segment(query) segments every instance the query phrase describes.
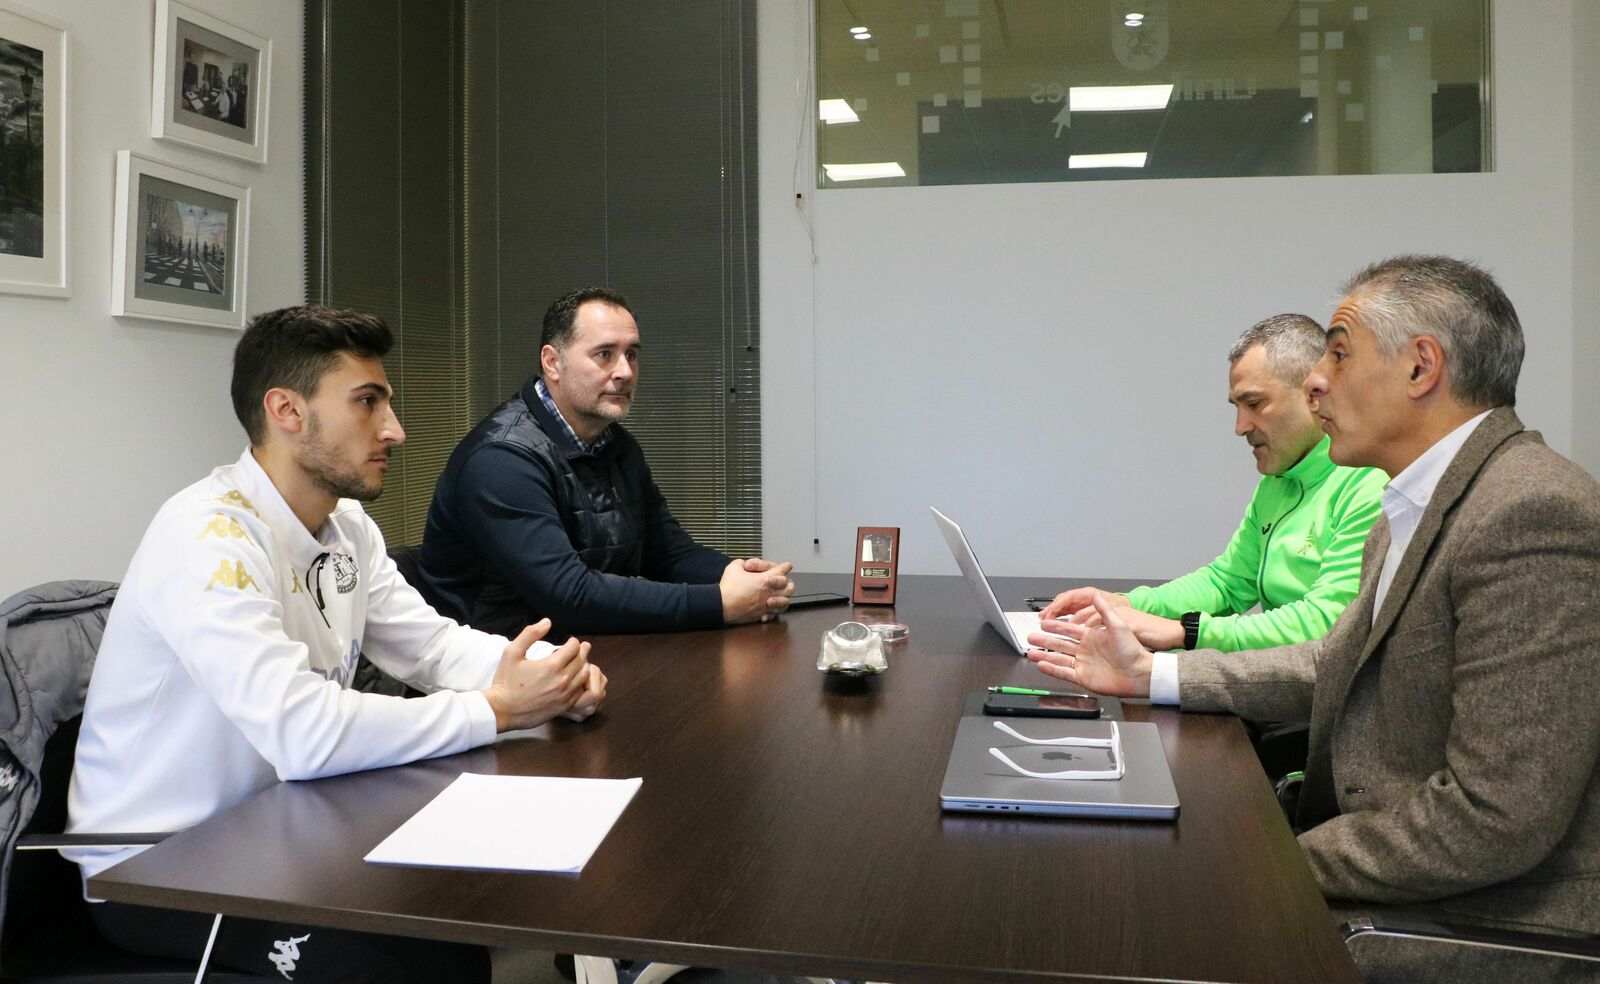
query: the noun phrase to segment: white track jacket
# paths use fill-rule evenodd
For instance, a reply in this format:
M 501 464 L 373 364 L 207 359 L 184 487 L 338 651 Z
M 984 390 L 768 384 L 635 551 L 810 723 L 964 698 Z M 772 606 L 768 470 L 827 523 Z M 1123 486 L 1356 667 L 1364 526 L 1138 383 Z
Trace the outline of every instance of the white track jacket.
M 305 530 L 247 448 L 239 460 L 175 495 L 159 509 L 133 559 L 111 612 L 89 688 L 69 796 L 69 832 L 172 831 L 188 827 L 281 780 L 315 778 L 450 754 L 492 741 L 496 732 L 492 709 L 480 691 L 489 685 L 507 640 L 466 628 L 437 614 L 395 570 L 379 530 L 357 502 L 343 499 L 315 536 Z M 362 652 L 378 666 L 429 694 L 412 700 L 347 689 Z M 63 851 L 88 877 L 141 849 Z M 528 658 L 544 656 L 552 647 L 540 642 Z

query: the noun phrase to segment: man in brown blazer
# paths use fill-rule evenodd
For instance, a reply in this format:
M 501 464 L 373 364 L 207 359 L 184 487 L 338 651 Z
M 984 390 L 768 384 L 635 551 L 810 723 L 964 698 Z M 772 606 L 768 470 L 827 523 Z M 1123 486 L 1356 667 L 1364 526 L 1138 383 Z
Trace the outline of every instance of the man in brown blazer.
M 1588 936 L 1600 930 L 1600 485 L 1523 426 L 1512 408 L 1524 348 L 1520 324 L 1510 302 L 1488 274 L 1464 262 L 1408 255 L 1373 265 L 1352 278 L 1330 323 L 1327 354 L 1305 382 L 1338 464 L 1377 467 L 1393 477 L 1365 546 L 1359 593 L 1323 640 L 1258 651 L 1153 654 L 1141 647 L 1110 604 L 1097 599 L 1103 629 L 1052 621 L 1029 640 L 1041 671 L 1103 693 L 1169 699 L 1174 693 L 1185 710 L 1228 711 L 1247 718 L 1310 721 L 1310 753 L 1297 821 L 1300 843 L 1318 885 L 1340 914 L 1398 904 L 1433 916 Z M 1417 974 L 1416 952 L 1400 946 L 1361 960 L 1374 979 Z M 1443 973 L 1484 980 L 1483 951 L 1461 946 L 1466 962 Z

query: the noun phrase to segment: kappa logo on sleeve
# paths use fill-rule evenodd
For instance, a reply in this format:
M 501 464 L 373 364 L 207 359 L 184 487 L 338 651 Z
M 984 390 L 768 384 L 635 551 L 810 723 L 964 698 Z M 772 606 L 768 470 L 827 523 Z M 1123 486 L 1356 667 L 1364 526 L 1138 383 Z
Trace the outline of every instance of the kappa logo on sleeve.
M 195 538 L 202 539 L 208 536 L 214 536 L 221 538 L 249 539 L 246 532 L 237 521 L 220 513 L 216 513 Z
M 230 490 L 212 501 L 246 510 L 259 518 L 259 513 L 247 497 L 236 490 Z
M 347 647 L 340 665 L 333 667 L 310 667 L 313 672 L 337 684 L 343 689 L 350 689 L 356 667 L 362 653 L 360 638 L 351 641 Z
M 274 941 L 274 950 L 267 954 L 267 958 L 286 980 L 293 980 L 291 974 L 296 968 L 297 961 L 301 959 L 299 945 L 309 940 L 310 933 L 296 937 L 291 937 L 287 940 Z
M 228 588 L 241 591 L 247 588 L 255 590 L 259 593 L 260 590 L 253 576 L 249 574 L 242 562 L 236 561 L 231 562 L 225 559 L 219 563 L 218 568 L 213 572 L 205 590 L 209 592 L 218 587 Z

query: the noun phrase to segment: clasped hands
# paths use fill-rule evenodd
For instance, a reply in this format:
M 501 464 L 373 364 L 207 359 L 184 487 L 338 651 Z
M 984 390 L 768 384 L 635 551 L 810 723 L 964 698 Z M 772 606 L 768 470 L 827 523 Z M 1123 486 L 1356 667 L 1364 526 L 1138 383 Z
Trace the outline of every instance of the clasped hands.
M 789 576 L 793 563 L 776 563 L 760 558 L 732 560 L 724 570 L 719 584 L 722 596 L 724 621 L 729 624 L 772 621 L 787 608 L 796 588 Z
M 570 639 L 541 657 L 527 658 L 528 650 L 549 632 L 552 622 L 547 618 L 526 627 L 505 649 L 490 686 L 483 691 L 495 715 L 497 732 L 534 727 L 559 715 L 575 721 L 584 720 L 597 710 L 605 696 L 607 679 L 599 667 L 588 662 L 591 643 Z

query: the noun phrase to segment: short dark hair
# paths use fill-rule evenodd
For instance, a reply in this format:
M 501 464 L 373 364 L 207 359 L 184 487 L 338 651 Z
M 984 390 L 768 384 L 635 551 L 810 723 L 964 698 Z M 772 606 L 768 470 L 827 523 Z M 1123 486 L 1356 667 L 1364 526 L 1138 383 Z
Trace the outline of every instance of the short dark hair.
M 1318 322 L 1303 314 L 1283 313 L 1260 321 L 1242 333 L 1229 352 L 1230 365 L 1236 364 L 1256 344 L 1264 347 L 1271 370 L 1292 387 L 1298 388 L 1323 355 L 1326 348 L 1326 333 Z
M 1444 352 L 1452 395 L 1468 407 L 1485 408 L 1514 405 L 1525 345 L 1521 323 L 1511 301 L 1488 272 L 1469 262 L 1443 256 L 1407 254 L 1386 259 L 1362 269 L 1343 286 L 1343 293 L 1359 309 L 1362 325 L 1372 331 L 1384 356 L 1394 356 L 1410 338 L 1425 334 L 1435 337 Z
M 544 315 L 539 346 L 541 353 L 544 346 L 549 345 L 559 350 L 568 345 L 573 338 L 576 314 L 583 304 L 592 301 L 601 301 L 632 313 L 626 297 L 620 293 L 605 287 L 593 286 L 573 290 L 554 301 Z
M 252 319 L 239 341 L 234 354 L 231 396 L 235 413 L 254 446 L 264 442 L 267 428 L 263 399 L 268 390 L 281 387 L 311 398 L 324 374 L 335 366 L 344 351 L 361 358 L 382 358 L 393 346 L 393 335 L 383 320 L 376 315 L 316 305 L 300 305 L 263 313 Z

